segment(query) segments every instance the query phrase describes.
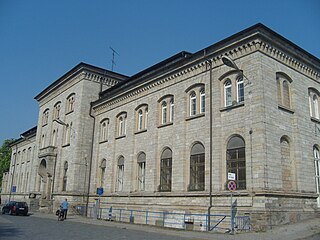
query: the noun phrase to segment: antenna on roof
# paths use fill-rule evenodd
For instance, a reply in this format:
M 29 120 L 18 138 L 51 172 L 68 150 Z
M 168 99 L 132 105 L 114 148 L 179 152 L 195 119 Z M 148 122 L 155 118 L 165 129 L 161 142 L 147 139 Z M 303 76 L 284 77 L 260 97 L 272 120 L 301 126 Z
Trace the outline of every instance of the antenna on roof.
M 116 53 L 119 57 L 120 56 L 118 52 L 117 54 L 117 50 L 116 52 L 112 47 L 108 47 L 111 49 L 112 53 L 112 59 L 111 64 L 112 62 L 111 70 L 113 71 L 115 64 L 116 66 L 115 59 L 115 55 Z

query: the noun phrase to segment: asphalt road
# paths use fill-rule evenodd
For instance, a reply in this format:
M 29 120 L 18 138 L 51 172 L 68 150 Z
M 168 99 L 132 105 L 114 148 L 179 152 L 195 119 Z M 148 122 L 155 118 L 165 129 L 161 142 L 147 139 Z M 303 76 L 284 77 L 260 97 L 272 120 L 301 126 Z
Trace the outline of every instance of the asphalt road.
M 179 240 L 188 239 L 182 237 L 166 235 L 162 233 L 146 232 L 123 228 L 119 228 L 104 226 L 94 225 L 70 221 L 58 221 L 55 219 L 41 218 L 33 216 L 22 216 L 0 215 L 0 240 L 7 240 L 19 239 L 28 240 L 57 240 L 55 239 L 63 240 L 65 239 L 70 240 L 74 239 L 79 240 L 89 239 L 94 240 L 104 239 L 105 240 L 109 239 L 116 240 L 124 239 L 137 240 L 150 239 L 169 240 L 175 239 Z

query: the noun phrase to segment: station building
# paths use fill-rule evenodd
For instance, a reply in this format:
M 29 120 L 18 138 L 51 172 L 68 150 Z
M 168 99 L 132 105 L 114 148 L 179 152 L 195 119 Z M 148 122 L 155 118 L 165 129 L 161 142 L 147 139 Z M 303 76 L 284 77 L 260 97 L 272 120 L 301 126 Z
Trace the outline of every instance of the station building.
M 92 206 L 98 197 L 97 188 L 104 190 L 99 198 L 101 207 L 108 207 L 143 210 L 197 214 L 224 214 L 230 210 L 230 192 L 227 186 L 230 177 L 236 182 L 236 190 L 232 193 L 237 202 L 237 213 L 250 216 L 252 228 L 256 230 L 318 216 L 320 207 L 320 60 L 272 30 L 261 24 L 257 24 L 195 53 L 183 51 L 132 76 L 127 76 L 83 63 L 78 65 L 54 82 L 35 97 L 39 104 L 39 118 L 37 126 L 24 133 L 12 145 L 12 159 L 9 173 L 4 175 L 2 199 L 25 199 L 41 209 L 53 211 L 65 197 L 74 205 Z

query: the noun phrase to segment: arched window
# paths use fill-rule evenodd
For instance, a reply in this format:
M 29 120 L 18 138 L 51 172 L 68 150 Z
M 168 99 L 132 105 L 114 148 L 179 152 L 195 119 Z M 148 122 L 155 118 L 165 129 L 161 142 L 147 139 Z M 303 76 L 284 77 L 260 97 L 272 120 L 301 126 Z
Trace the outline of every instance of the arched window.
M 197 105 L 197 100 L 195 91 L 192 91 L 190 94 L 190 116 L 192 116 L 196 115 L 197 111 L 196 113 L 197 107 L 196 107 Z
M 158 100 L 159 112 L 159 122 L 160 126 L 163 125 L 168 126 L 166 125 L 171 125 L 172 122 L 173 124 L 174 116 L 174 96 L 169 94 L 162 97 Z
M 124 124 L 124 119 L 121 115 L 121 117 L 119 117 L 119 136 L 123 136 L 124 134 L 124 126 L 125 122 Z
M 195 143 L 197 144 L 194 144 L 191 150 L 190 159 L 190 179 L 189 190 L 192 191 L 203 191 L 205 188 L 205 150 L 204 146 L 200 143 Z
M 174 118 L 174 100 L 172 96 L 172 99 L 170 101 L 170 122 L 173 122 Z
M 313 99 L 314 114 L 314 117 L 318 119 L 319 119 L 319 107 L 318 96 L 314 94 Z
M 161 123 L 164 124 L 167 122 L 167 105 L 166 101 L 163 101 L 161 105 L 162 107 L 162 118 Z
M 143 128 L 143 111 L 140 109 L 138 112 L 138 131 L 141 131 Z
M 66 191 L 67 187 L 67 176 L 68 168 L 68 164 L 67 160 L 64 164 L 63 178 L 63 182 L 62 191 Z
M 286 74 L 279 72 L 277 73 L 276 74 L 277 87 L 278 103 L 279 105 L 287 108 L 291 108 L 291 102 L 290 89 L 290 85 L 292 81 Z
M 146 104 L 141 104 L 135 109 L 136 113 L 136 127 L 137 133 L 139 132 L 143 132 L 147 129 L 148 113 L 148 105 Z
M 227 148 L 226 156 L 227 164 L 227 174 L 230 173 L 234 173 L 236 177 L 237 189 L 241 190 L 246 189 L 246 169 L 245 148 L 245 143 L 243 139 L 239 136 L 234 136 L 228 141 Z
M 109 119 L 105 119 L 101 121 L 100 126 L 100 141 L 103 142 L 108 140 L 108 131 L 109 123 Z
M 171 191 L 172 172 L 172 152 L 170 148 L 166 148 L 162 153 L 161 155 L 160 170 L 160 182 L 159 191 Z
M 122 156 L 118 158 L 117 171 L 117 191 L 122 191 L 123 189 L 124 172 L 124 157 Z
M 292 175 L 292 165 L 290 155 L 290 146 L 289 141 L 287 137 L 283 136 L 280 140 L 280 151 L 281 157 L 282 177 L 282 188 L 288 190 L 292 190 L 292 180 L 293 182 Z
M 314 146 L 313 150 L 315 166 L 315 174 L 316 188 L 316 192 L 318 195 L 317 201 L 318 203 L 318 207 L 320 207 L 320 152 L 318 147 L 316 146 Z
M 127 113 L 125 112 L 121 112 L 121 113 L 117 115 L 117 131 L 118 137 L 124 137 L 126 134 L 126 123 Z
M 49 109 L 47 109 L 43 112 L 42 121 L 42 125 L 44 126 L 48 124 L 49 113 Z
M 200 113 L 205 113 L 205 90 L 203 87 L 200 91 Z
M 230 79 L 228 79 L 224 84 L 224 89 L 225 103 L 226 108 L 227 106 L 231 106 L 232 104 L 232 84 Z
M 100 167 L 100 187 L 103 187 L 104 185 L 105 174 L 106 166 L 106 161 L 104 158 L 101 162 Z
M 55 119 L 59 119 L 60 115 L 61 106 L 61 102 L 57 102 L 54 106 L 54 114 L 53 118 Z
M 237 80 L 237 102 L 240 103 L 244 101 L 244 83 L 243 78 L 241 75 Z
M 67 108 L 66 113 L 69 113 L 74 111 L 75 95 L 74 93 L 73 93 L 69 95 L 67 99 Z
M 146 159 L 146 154 L 142 152 L 138 155 L 137 161 L 138 165 L 138 190 L 140 191 L 144 191 L 145 189 L 145 177 Z

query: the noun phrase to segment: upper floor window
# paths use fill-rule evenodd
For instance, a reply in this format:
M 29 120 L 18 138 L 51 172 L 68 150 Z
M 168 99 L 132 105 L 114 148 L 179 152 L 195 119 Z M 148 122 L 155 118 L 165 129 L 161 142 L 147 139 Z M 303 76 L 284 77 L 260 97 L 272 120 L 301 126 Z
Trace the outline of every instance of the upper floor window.
M 205 92 L 204 88 L 200 90 L 200 113 L 205 113 Z
M 205 150 L 204 146 L 200 143 L 195 143 L 197 144 L 194 144 L 191 150 L 190 159 L 190 179 L 189 190 L 192 191 L 200 191 L 204 190 L 205 184 Z
M 173 122 L 174 118 L 174 96 L 172 95 L 167 95 L 163 97 L 158 101 L 160 106 L 160 111 L 161 115 L 160 120 L 160 125 L 165 125 Z
M 123 189 L 124 172 L 124 158 L 122 155 L 121 158 L 120 156 L 118 160 L 117 173 L 117 191 L 122 191 Z
M 121 113 L 117 115 L 117 133 L 118 137 L 121 137 L 126 135 L 126 125 L 127 113 L 125 112 L 121 112 Z
M 69 95 L 67 99 L 67 106 L 66 113 L 69 113 L 74 111 L 75 95 L 74 93 L 73 93 Z
M 241 190 L 246 189 L 246 169 L 245 148 L 245 143 L 241 136 L 234 136 L 228 141 L 226 154 L 227 166 L 227 174 L 230 173 L 234 173 L 236 177 L 237 189 Z
M 49 109 L 47 109 L 43 112 L 42 119 L 42 124 L 43 126 L 48 124 L 49 113 Z
M 137 124 L 136 128 L 138 132 L 147 129 L 148 111 L 148 105 L 144 104 L 136 108 L 136 120 Z
M 162 153 L 161 155 L 160 166 L 160 180 L 159 191 L 171 191 L 172 172 L 172 152 L 170 148 L 166 148 Z
M 169 121 L 172 122 L 173 122 L 174 118 L 174 98 L 172 97 L 170 101 L 170 114 Z
M 103 142 L 108 140 L 108 133 L 109 123 L 109 119 L 105 119 L 101 121 L 100 124 L 100 142 Z
M 61 102 L 59 102 L 55 104 L 54 107 L 54 114 L 53 115 L 54 119 L 59 119 L 60 116 Z
M 225 106 L 227 107 L 232 105 L 232 83 L 230 79 L 229 78 L 226 82 L 225 80 L 224 87 L 224 94 Z
M 244 79 L 242 74 L 239 75 L 238 73 L 236 74 L 233 72 L 230 73 L 227 73 L 228 78 L 224 78 L 227 76 L 225 75 L 221 77 L 220 76 L 220 80 L 224 80 L 221 83 L 222 94 L 223 96 L 221 103 L 222 107 L 227 107 L 238 106 L 244 103 L 245 98 L 244 91 L 245 84 L 244 83 Z
M 138 190 L 141 191 L 145 190 L 145 178 L 146 160 L 146 154 L 142 152 L 138 155 L 137 161 L 138 165 Z
M 290 86 L 292 82 L 292 81 L 286 74 L 278 72 L 277 74 L 276 72 L 277 89 L 278 103 L 279 105 L 290 109 L 291 107 L 291 91 Z
M 244 101 L 244 85 L 243 76 L 239 76 L 241 77 L 238 77 L 237 82 L 237 102 L 240 103 Z
M 186 92 L 188 95 L 188 116 L 192 117 L 200 114 L 204 114 L 205 112 L 205 91 L 204 84 L 199 83 L 194 85 L 193 85 L 186 90 Z
M 197 99 L 195 91 L 192 91 L 189 96 L 190 100 L 190 116 L 192 116 L 196 115 L 197 111 Z
M 319 103 L 320 96 L 319 92 L 314 89 L 309 89 L 309 103 L 310 113 L 311 117 L 315 118 L 319 120 L 320 119 L 320 115 L 319 111 L 320 107 L 320 101 Z

